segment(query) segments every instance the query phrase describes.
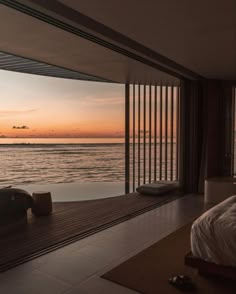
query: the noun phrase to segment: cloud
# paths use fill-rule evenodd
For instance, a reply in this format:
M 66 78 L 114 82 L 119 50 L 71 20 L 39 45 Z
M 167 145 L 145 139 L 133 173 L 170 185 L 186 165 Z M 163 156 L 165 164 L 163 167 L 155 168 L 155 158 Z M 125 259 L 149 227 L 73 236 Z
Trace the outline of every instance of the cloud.
M 95 97 L 91 96 L 79 102 L 82 104 L 91 105 L 121 105 L 125 102 L 123 97 Z
M 29 127 L 24 125 L 25 126 L 13 126 L 12 129 L 29 129 Z
M 6 116 L 4 117 L 9 116 L 27 114 L 37 111 L 36 109 L 29 109 L 27 110 L 0 110 L 0 116 Z

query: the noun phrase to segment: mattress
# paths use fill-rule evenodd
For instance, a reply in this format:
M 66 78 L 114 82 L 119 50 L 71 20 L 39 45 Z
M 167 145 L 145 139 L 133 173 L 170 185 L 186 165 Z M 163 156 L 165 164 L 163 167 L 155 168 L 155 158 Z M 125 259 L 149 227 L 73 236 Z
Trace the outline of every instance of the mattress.
M 209 210 L 199 217 L 193 224 L 191 230 L 191 249 L 194 256 L 202 259 L 206 261 L 211 262 L 222 265 L 229 266 L 236 266 L 236 196 L 232 196 Z

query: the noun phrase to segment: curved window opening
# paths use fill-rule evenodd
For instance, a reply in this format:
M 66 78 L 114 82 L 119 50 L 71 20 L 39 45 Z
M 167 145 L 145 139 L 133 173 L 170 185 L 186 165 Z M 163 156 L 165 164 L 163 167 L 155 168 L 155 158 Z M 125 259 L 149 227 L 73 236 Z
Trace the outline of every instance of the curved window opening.
M 70 201 L 109 197 L 124 194 L 124 167 L 125 163 L 124 148 L 124 85 L 109 83 L 82 81 L 48 77 L 17 73 L 1 70 L 0 75 L 1 98 L 0 119 L 1 130 L 0 135 L 0 147 L 1 151 L 0 162 L 1 167 L 0 174 L 0 183 L 1 187 L 10 186 L 22 188 L 32 192 L 40 190 L 50 191 L 54 201 Z

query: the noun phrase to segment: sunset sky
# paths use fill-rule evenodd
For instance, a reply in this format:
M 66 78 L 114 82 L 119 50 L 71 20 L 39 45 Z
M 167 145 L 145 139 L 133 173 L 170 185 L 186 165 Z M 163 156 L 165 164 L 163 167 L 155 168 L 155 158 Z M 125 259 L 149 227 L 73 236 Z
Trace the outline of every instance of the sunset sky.
M 104 83 L 70 80 L 32 75 L 12 72 L 0 70 L 0 137 L 22 137 L 41 138 L 45 137 L 60 138 L 103 138 L 107 137 L 114 138 L 124 137 L 124 85 Z

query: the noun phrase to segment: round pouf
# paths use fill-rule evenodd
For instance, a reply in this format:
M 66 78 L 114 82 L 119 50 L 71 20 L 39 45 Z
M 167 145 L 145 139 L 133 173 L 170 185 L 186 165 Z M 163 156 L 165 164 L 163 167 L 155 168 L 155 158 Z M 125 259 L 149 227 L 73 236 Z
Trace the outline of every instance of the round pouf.
M 49 192 L 33 192 L 32 196 L 33 198 L 33 205 L 32 210 L 33 214 L 37 216 L 48 215 L 52 212 L 52 202 L 51 193 Z

